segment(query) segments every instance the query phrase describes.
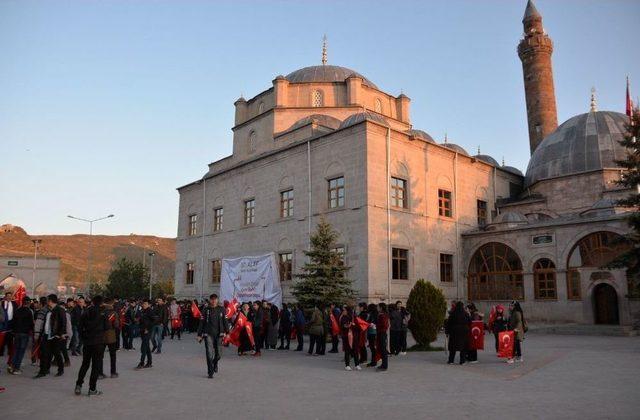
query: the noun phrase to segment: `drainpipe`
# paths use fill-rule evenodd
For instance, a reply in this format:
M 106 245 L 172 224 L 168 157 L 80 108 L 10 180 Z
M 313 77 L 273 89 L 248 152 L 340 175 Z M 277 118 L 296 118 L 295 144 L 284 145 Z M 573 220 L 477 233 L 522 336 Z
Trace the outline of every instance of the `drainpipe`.
M 308 176 L 308 250 L 311 251 L 311 242 L 312 218 L 312 192 L 311 169 L 311 155 L 310 142 L 311 141 L 307 140 L 307 154 Z
M 454 221 L 455 225 L 455 246 L 456 248 L 455 265 L 456 272 L 455 273 L 456 279 L 456 299 L 459 300 L 460 296 L 459 262 L 461 257 L 460 255 L 459 242 L 459 222 L 458 224 L 459 217 L 457 209 L 457 202 L 458 204 L 457 195 L 457 171 L 458 153 L 456 152 L 454 156 L 454 201 L 453 203 L 454 207 L 453 209 L 455 217 Z
M 493 198 L 494 208 L 496 212 L 496 216 L 497 215 L 499 214 L 499 210 L 497 204 L 496 184 L 497 170 L 495 166 L 493 168 Z
M 201 267 L 201 276 L 200 295 L 199 297 L 201 301 L 203 297 L 204 280 L 205 274 L 205 230 L 206 224 L 206 176 L 203 180 L 203 195 L 202 199 L 203 207 L 202 236 L 202 244 Z
M 391 229 L 390 222 L 391 224 L 390 203 L 390 131 L 390 127 L 387 127 L 386 144 L 386 177 L 387 195 L 386 193 L 387 201 L 386 211 L 387 221 L 387 291 L 388 303 L 391 303 L 391 280 L 392 274 L 391 269 Z

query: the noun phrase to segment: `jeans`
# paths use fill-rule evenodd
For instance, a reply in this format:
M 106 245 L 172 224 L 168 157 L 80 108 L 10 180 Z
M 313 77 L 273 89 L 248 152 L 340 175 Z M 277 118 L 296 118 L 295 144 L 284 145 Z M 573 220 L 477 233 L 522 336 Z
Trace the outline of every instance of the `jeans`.
M 29 334 L 25 333 L 16 333 L 14 339 L 14 353 L 12 361 L 12 367 L 17 370 L 19 370 L 29 341 Z
M 99 367 L 99 374 L 104 375 L 104 355 L 107 349 L 108 350 L 110 359 L 110 374 L 112 375 L 117 374 L 116 361 L 117 347 L 117 343 L 106 344 L 102 353 L 100 362 Z
M 72 326 L 72 335 L 70 343 L 69 348 L 74 355 L 80 352 L 82 347 L 81 340 L 79 332 L 78 327 L 79 326 L 76 325 Z
M 104 344 L 95 344 L 93 345 L 85 345 L 83 353 L 82 364 L 79 371 L 76 385 L 81 387 L 87 372 L 91 364 L 91 370 L 89 384 L 89 390 L 96 390 L 96 386 L 100 370 L 102 357 L 104 353 Z
M 160 324 L 159 325 L 155 325 L 152 327 L 151 338 L 151 342 L 153 346 L 153 350 L 158 350 L 156 351 L 161 352 L 162 348 L 163 330 L 163 326 L 164 325 Z
M 127 325 L 122 329 L 123 343 L 123 348 L 129 350 L 133 349 L 134 330 L 134 326 L 132 325 Z
M 521 347 L 521 340 L 516 339 L 514 345 L 514 356 L 516 357 L 520 357 L 522 356 Z
M 140 364 L 144 364 L 146 359 L 148 365 L 152 365 L 152 356 L 150 346 L 150 333 L 141 333 L 141 355 Z
M 206 354 L 208 375 L 211 376 L 217 371 L 218 363 L 221 357 L 219 350 L 219 337 L 212 337 L 207 335 L 204 338 Z

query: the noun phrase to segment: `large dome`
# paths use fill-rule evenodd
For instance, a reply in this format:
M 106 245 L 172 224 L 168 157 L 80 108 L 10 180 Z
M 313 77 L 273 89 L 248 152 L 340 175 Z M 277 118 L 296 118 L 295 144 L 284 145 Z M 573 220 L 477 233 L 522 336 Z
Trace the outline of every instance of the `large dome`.
M 623 139 L 625 131 L 625 125 L 629 120 L 625 114 L 608 111 L 599 111 L 578 115 L 566 121 L 544 139 L 535 150 L 530 160 L 526 173 L 525 184 L 530 186 L 541 180 L 609 168 L 615 168 L 619 166 L 614 161 L 624 159 L 627 150 L 618 142 Z
M 368 79 L 357 72 L 348 68 L 330 65 L 318 65 L 303 68 L 295 71 L 289 74 L 285 77 L 289 82 L 294 83 L 327 82 L 343 82 L 350 76 L 354 75 L 363 79 L 363 83 L 378 90 L 377 86 Z

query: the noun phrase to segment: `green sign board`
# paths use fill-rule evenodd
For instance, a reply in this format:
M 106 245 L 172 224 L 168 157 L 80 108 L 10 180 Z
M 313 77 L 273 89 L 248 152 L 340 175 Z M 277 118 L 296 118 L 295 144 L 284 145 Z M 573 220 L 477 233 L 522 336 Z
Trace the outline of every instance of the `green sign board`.
M 18 266 L 18 261 L 13 260 L 9 260 L 7 263 L 8 266 Z

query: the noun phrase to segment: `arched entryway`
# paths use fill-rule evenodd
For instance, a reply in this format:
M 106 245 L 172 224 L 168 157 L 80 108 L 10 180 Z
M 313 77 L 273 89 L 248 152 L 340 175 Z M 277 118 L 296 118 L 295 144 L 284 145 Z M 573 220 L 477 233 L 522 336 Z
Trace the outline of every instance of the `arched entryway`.
M 596 324 L 619 324 L 619 317 L 618 300 L 616 290 L 610 284 L 602 283 L 595 286 L 593 290 L 594 318 Z

